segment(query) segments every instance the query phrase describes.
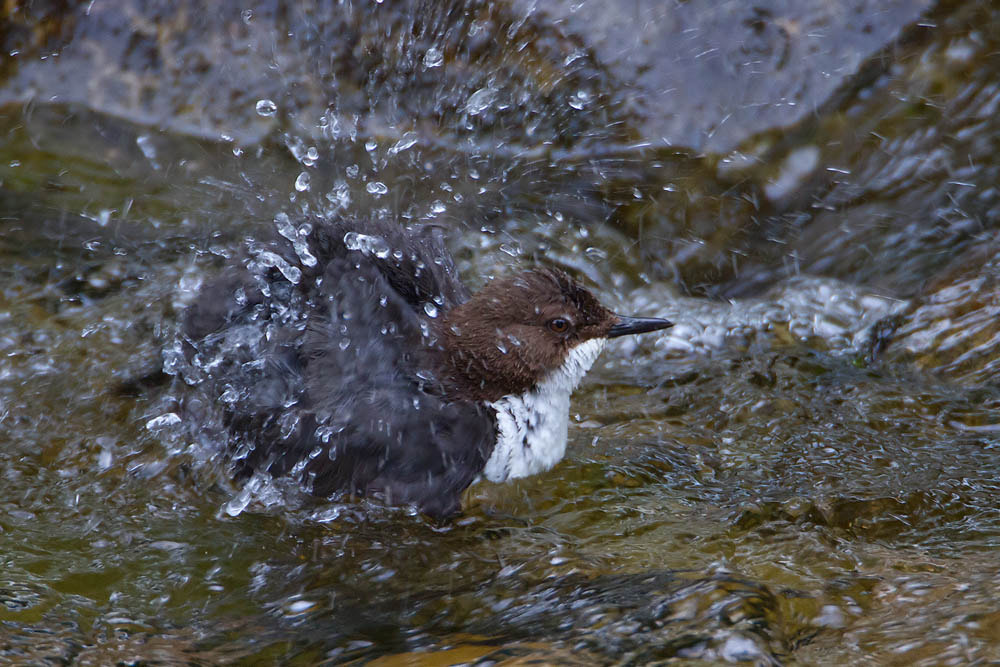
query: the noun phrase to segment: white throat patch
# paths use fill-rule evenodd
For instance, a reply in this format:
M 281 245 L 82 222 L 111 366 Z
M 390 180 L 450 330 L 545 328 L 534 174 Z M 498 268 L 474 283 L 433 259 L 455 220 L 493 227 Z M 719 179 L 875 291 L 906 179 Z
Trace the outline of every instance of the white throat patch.
M 550 469 L 563 458 L 566 449 L 570 396 L 605 346 L 607 338 L 595 338 L 573 347 L 562 365 L 545 377 L 532 389 L 521 395 L 508 395 L 487 404 L 496 411 L 498 435 L 496 445 L 482 473 L 489 480 L 499 482 L 531 475 Z

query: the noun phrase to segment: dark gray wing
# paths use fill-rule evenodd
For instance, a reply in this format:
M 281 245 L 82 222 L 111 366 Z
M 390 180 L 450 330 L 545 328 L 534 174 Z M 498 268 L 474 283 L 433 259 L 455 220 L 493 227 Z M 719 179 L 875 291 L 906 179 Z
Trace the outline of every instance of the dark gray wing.
M 475 403 L 444 401 L 432 369 L 437 348 L 432 318 L 467 298 L 437 229 L 408 237 L 399 226 L 314 223 L 310 235 L 253 249 L 246 269 L 235 270 L 207 287 L 187 313 L 185 335 L 189 358 L 207 377 L 205 384 L 223 403 L 231 454 L 240 475 L 263 469 L 275 475 L 294 475 L 318 496 L 345 493 L 382 495 L 389 503 L 412 503 L 428 514 L 442 516 L 458 511 L 460 494 L 483 468 L 493 446 L 493 419 Z

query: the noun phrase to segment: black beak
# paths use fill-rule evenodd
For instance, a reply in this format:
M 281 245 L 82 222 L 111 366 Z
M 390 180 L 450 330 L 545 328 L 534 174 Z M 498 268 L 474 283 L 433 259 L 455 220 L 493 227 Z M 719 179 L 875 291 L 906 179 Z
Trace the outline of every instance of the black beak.
M 637 318 L 617 315 L 618 323 L 611 327 L 607 335 L 610 338 L 626 335 L 644 333 L 664 329 L 673 326 L 673 323 L 665 319 L 653 318 Z

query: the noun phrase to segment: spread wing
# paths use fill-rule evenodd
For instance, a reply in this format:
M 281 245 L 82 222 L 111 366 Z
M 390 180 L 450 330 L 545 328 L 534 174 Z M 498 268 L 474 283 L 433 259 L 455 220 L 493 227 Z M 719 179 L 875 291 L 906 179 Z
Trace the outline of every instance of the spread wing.
M 412 503 L 428 514 L 443 516 L 458 511 L 460 494 L 480 472 L 493 447 L 493 419 L 474 402 L 445 401 L 431 369 L 438 350 L 432 321 L 468 296 L 455 271 L 438 229 L 426 229 L 414 235 L 397 226 L 315 222 L 309 235 L 252 249 L 247 266 L 232 271 L 204 289 L 187 314 L 184 331 L 190 360 L 202 370 L 203 386 L 223 404 L 231 457 L 240 476 L 259 470 L 298 477 L 312 492 L 324 496 L 340 493 L 383 496 L 390 504 Z

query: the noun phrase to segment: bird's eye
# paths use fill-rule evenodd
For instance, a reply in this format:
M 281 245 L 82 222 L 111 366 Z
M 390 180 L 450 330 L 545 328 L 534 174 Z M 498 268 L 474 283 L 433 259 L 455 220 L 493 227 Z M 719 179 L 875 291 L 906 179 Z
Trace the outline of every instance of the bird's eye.
M 556 317 L 548 322 L 548 328 L 555 333 L 560 334 L 566 333 L 570 329 L 570 324 L 568 320 L 564 318 L 560 318 Z

